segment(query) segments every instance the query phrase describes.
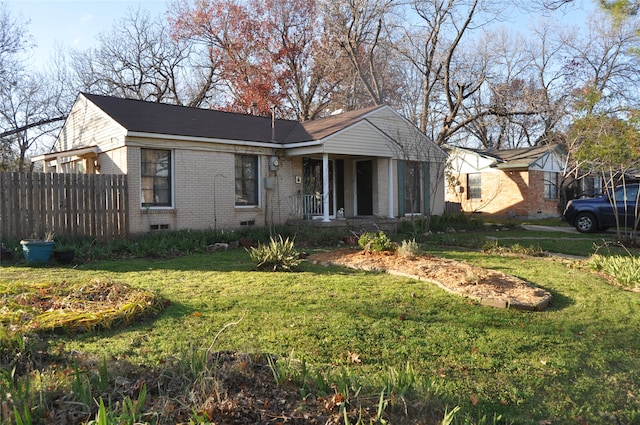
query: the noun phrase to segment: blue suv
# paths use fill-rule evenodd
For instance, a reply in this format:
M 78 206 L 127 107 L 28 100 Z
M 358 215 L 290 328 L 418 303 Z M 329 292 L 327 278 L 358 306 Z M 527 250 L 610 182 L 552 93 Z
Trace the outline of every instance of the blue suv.
M 638 198 L 639 184 L 628 184 L 625 186 L 620 186 L 614 189 L 613 193 L 605 194 L 599 197 L 587 199 L 576 199 L 569 201 L 563 214 L 568 223 L 575 227 L 580 232 L 585 233 L 589 233 L 597 231 L 603 231 L 609 228 L 617 226 L 615 210 L 617 212 L 619 227 L 634 227 L 637 220 L 640 209 Z

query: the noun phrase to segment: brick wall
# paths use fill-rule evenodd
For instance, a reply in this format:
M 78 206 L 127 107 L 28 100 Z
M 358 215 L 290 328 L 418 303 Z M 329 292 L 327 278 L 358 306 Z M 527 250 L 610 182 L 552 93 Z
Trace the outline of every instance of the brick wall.
M 447 188 L 446 200 L 461 203 L 464 212 L 474 212 L 509 217 L 539 217 L 558 216 L 557 205 L 558 199 L 544 199 L 544 172 L 538 171 L 511 171 L 494 170 L 482 173 L 481 179 L 482 187 L 482 197 L 478 199 L 468 199 L 468 183 L 466 173 L 457 177 L 463 191 L 461 192 L 452 187 Z
M 130 233 L 147 232 L 153 226 L 168 226 L 168 230 L 193 229 L 232 229 L 241 228 L 246 225 L 263 226 L 267 224 L 283 224 L 289 218 L 298 216 L 303 186 L 295 183 L 295 175 L 302 176 L 301 158 L 292 159 L 280 158 L 278 170 L 274 172 L 269 171 L 269 162 L 270 152 L 257 149 L 239 152 L 249 154 L 259 154 L 260 166 L 260 205 L 256 207 L 235 207 L 235 153 L 192 150 L 173 150 L 173 177 L 174 208 L 154 208 L 148 209 L 140 207 L 140 148 L 129 148 L 128 164 L 130 179 Z M 266 177 L 272 178 L 270 189 L 267 190 Z

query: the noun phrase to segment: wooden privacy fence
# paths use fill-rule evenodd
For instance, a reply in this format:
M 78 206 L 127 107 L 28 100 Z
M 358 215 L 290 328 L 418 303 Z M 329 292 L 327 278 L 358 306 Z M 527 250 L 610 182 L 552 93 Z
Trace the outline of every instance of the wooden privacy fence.
M 41 237 L 47 232 L 54 232 L 58 235 L 79 236 L 88 236 L 104 241 L 128 236 L 127 175 L 111 175 L 48 173 L 27 173 L 5 172 L 0 174 L 0 237 L 4 240 L 12 240 L 37 237 Z

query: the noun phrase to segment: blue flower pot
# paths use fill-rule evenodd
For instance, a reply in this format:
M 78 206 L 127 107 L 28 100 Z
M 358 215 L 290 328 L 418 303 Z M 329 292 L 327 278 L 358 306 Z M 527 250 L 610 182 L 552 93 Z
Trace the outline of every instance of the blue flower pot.
M 22 240 L 21 243 L 26 264 L 43 263 L 48 262 L 51 257 L 54 245 L 54 241 L 30 240 Z

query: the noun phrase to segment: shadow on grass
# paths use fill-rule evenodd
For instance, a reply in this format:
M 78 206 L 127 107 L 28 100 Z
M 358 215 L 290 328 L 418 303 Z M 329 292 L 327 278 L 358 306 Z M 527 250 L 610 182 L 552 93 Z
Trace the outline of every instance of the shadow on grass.
M 85 270 L 93 270 L 97 271 L 102 270 L 110 272 L 139 272 L 149 270 L 153 270 L 164 269 L 176 271 L 216 271 L 221 272 L 244 271 L 250 271 L 254 266 L 249 257 L 249 254 L 245 250 L 236 249 L 222 252 L 212 253 L 201 253 L 184 255 L 175 257 L 118 259 L 102 261 L 89 262 L 78 266 L 78 269 Z

